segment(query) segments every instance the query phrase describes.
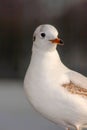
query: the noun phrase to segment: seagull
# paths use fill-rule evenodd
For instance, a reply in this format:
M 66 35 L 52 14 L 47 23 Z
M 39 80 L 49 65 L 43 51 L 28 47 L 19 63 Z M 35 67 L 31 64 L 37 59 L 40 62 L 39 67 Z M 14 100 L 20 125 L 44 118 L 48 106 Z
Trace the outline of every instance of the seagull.
M 33 35 L 33 40 L 32 53 L 30 63 L 25 76 L 24 83 L 24 89 L 27 95 L 28 99 L 31 104 L 36 110 L 38 112 L 43 116 L 56 124 L 59 124 L 65 128 L 69 130 L 69 129 L 73 128 L 76 130 L 80 130 L 80 128 L 85 127 L 87 126 L 87 77 L 86 77 L 79 73 L 70 69 L 63 64 L 57 51 L 57 45 L 63 45 L 63 41 L 58 37 L 58 33 L 57 29 L 53 26 L 48 24 L 42 24 L 44 25 L 39 25 L 36 29 Z

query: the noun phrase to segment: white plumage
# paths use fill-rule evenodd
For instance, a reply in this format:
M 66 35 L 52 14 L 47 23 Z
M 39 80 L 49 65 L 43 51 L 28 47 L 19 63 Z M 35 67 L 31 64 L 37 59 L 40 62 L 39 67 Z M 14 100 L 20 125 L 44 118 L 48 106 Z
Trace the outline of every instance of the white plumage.
M 32 54 L 30 64 L 25 77 L 24 83 L 24 87 L 27 94 L 27 96 L 29 100 L 35 109 L 39 112 L 46 118 L 57 124 L 60 124 L 67 128 L 73 127 L 77 129 L 84 126 L 85 125 L 87 125 L 87 78 L 77 72 L 71 70 L 64 65 L 61 61 L 58 53 L 56 49 L 57 44 L 62 44 L 62 41 L 56 36 L 58 36 L 58 32 L 55 27 L 54 27 L 50 25 L 40 25 L 35 31 L 33 36 L 34 40 L 32 50 Z

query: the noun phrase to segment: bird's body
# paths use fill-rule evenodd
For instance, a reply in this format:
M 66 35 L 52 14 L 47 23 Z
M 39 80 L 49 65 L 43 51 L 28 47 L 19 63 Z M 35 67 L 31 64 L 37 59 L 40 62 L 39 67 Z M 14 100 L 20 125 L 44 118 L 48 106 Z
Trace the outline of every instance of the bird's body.
M 87 125 L 87 78 L 77 72 L 75 72 L 66 67 L 61 61 L 58 53 L 56 49 L 56 44 L 52 43 L 54 41 L 58 43 L 60 42 L 52 39 L 56 39 L 56 38 L 58 34 L 56 30 L 53 26 L 49 25 L 41 25 L 41 26 L 37 28 L 34 34 L 35 38 L 35 40 L 33 44 L 31 61 L 25 77 L 24 86 L 27 96 L 29 100 L 36 110 L 42 114 L 45 117 L 53 122 L 57 124 L 60 124 L 67 128 L 72 127 L 79 129 L 79 127 L 82 127 L 83 125 Z M 44 41 L 44 36 L 41 40 L 39 36 L 41 33 L 45 32 L 46 37 Z M 47 39 L 50 40 L 46 43 L 49 45 L 45 45 L 45 43 L 43 43 L 47 41 Z M 47 34 L 50 33 L 49 35 Z M 40 40 L 38 41 L 39 38 Z

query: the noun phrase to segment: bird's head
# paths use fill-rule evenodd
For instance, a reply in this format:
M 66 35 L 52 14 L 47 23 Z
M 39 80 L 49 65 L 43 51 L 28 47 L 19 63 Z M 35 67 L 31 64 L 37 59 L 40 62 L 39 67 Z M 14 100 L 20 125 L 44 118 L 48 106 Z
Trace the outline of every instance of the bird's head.
M 33 35 L 33 48 L 38 48 L 36 49 L 44 50 L 48 51 L 56 49 L 56 46 L 59 45 L 63 45 L 63 41 L 59 38 L 58 37 L 58 32 L 55 27 L 51 26 L 53 25 L 43 24 L 45 25 L 39 25 L 41 26 L 37 27 Z

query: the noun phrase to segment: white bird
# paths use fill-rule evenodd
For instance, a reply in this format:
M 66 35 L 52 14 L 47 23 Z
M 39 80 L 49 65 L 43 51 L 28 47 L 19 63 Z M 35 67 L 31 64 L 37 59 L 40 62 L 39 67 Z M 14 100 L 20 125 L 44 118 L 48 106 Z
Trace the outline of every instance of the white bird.
M 64 65 L 61 61 L 58 53 L 56 49 L 57 45 L 59 45 L 63 43 L 58 37 L 58 32 L 54 26 L 46 24 L 45 25 L 41 25 L 37 27 L 34 33 L 33 38 L 32 54 L 30 64 L 27 71 L 24 82 L 24 88 L 26 92 L 28 98 L 34 108 L 46 118 L 51 121 L 57 124 L 59 124 L 63 126 L 68 129 L 72 127 L 78 130 L 82 127 L 87 125 L 87 77 L 84 76 L 77 72 L 71 70 Z

